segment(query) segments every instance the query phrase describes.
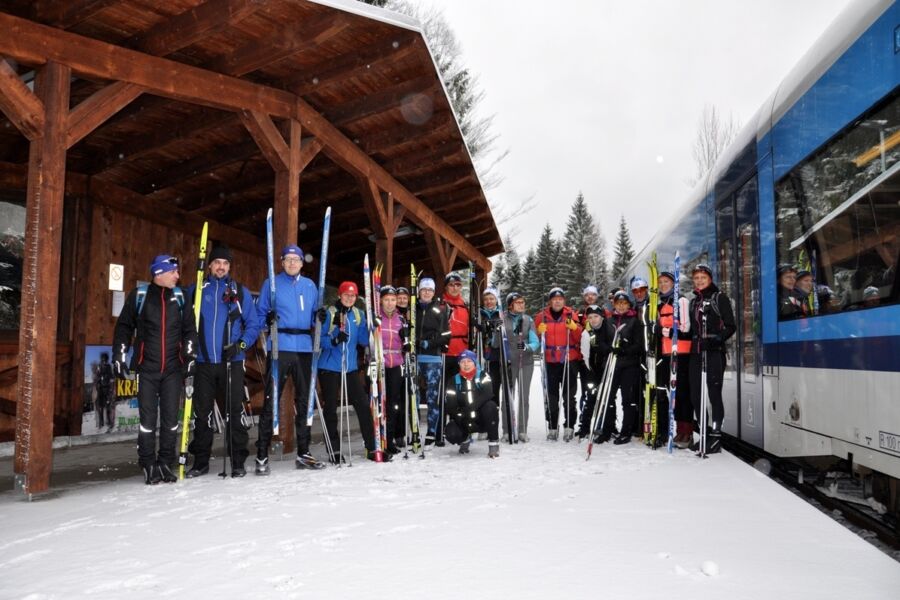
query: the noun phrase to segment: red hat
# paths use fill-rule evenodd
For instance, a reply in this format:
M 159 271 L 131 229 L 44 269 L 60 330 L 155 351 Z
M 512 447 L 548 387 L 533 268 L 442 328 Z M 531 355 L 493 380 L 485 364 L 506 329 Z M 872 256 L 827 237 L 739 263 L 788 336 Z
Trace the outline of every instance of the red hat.
M 346 281 L 341 283 L 338 289 L 338 294 L 342 295 L 346 293 L 352 293 L 358 296 L 358 288 L 356 284 L 350 281 Z

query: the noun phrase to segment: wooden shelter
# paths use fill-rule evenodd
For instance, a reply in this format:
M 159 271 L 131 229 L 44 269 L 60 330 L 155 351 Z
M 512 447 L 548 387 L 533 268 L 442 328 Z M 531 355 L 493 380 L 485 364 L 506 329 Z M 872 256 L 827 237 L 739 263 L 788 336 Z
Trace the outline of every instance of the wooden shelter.
M 491 269 L 488 257 L 503 250 L 501 240 L 435 63 L 417 23 L 407 18 L 350 0 L 15 0 L 0 2 L 0 160 L 0 200 L 24 207 L 19 326 L 0 335 L 0 440 L 14 418 L 17 485 L 30 494 L 48 489 L 53 435 L 80 433 L 85 344 L 110 344 L 114 322 L 108 280 L 110 263 L 125 265 L 125 291 L 146 276 L 151 256 L 168 251 L 189 260 L 194 254 L 202 221 L 210 221 L 210 238 L 227 242 L 235 251 L 235 276 L 253 290 L 265 279 L 264 224 L 266 210 L 274 205 L 277 245 L 296 243 L 317 257 L 325 206 L 334 210 L 329 267 L 332 279 L 360 278 L 362 255 L 371 253 L 390 270 L 413 261 L 438 278 L 471 260 L 482 273 Z

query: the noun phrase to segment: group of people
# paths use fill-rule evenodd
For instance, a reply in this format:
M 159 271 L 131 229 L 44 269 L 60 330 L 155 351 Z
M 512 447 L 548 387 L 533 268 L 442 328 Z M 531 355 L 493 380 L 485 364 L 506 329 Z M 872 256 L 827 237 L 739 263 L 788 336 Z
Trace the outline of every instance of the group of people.
M 258 476 L 268 475 L 276 393 L 280 399 L 288 377 L 293 381 L 297 469 L 320 470 L 326 465 L 311 453 L 307 416 L 313 360 L 317 360 L 318 396 L 332 464 L 345 461 L 338 423 L 338 408 L 343 404 L 354 407 L 368 459 L 389 460 L 411 442 L 411 419 L 418 415 L 415 398 L 422 398 L 427 406 L 424 446 L 455 444 L 466 454 L 475 435 L 488 440 L 488 457 L 498 457 L 501 437 L 527 443 L 531 383 L 537 358 L 541 368 L 547 439 L 569 441 L 591 437 L 594 443 L 626 443 L 641 433 L 643 383 L 647 374 L 647 339 L 657 344 L 657 381 L 668 383 L 676 302 L 679 308 L 676 407 L 678 447 L 695 447 L 694 434 L 701 410 L 701 375 L 704 371 L 711 414 L 706 452 L 719 452 L 724 411 L 721 392 L 725 361 L 725 341 L 736 331 L 730 300 L 713 284 L 713 272 L 703 263 L 693 269 L 694 292 L 692 298 L 674 298 L 674 274 L 660 273 L 658 319 L 649 318 L 647 281 L 633 279 L 631 292 L 615 288 L 602 306 L 595 285 L 584 288 L 582 307 L 567 307 L 565 291 L 556 286 L 547 293 L 547 306 L 534 316 L 526 314 L 525 296 L 514 291 L 503 297 L 489 286 L 474 307 L 465 300 L 461 275 L 447 274 L 440 296 L 434 278 L 422 277 L 414 290 L 381 284 L 370 325 L 357 303 L 360 291 L 354 281 L 341 282 L 334 305 L 319 306 L 317 285 L 301 274 L 304 253 L 294 244 L 281 250 L 281 270 L 274 278 L 274 296 L 267 278 L 255 303 L 249 291 L 231 277 L 232 252 L 222 244 L 212 249 L 198 296 L 194 286 L 180 290 L 178 259 L 168 255 L 156 256 L 150 267 L 152 282 L 132 291 L 123 305 L 114 332 L 113 369 L 117 377 L 137 376 L 140 423 L 137 453 L 146 484 L 175 481 L 177 418 L 182 389 L 193 398 L 194 435 L 188 450 L 194 459 L 186 474 L 190 479 L 209 473 L 217 402 L 222 403 L 232 478 L 246 476 L 249 439 L 244 403 L 244 357 L 262 331 L 277 329 L 277 391 L 270 335 L 267 339 L 267 377 L 253 469 Z M 621 426 L 616 430 L 617 394 L 621 396 Z M 198 325 L 191 305 L 196 294 L 200 303 Z M 320 350 L 314 355 L 314 332 L 319 328 Z M 610 369 L 608 384 L 601 387 L 606 369 Z M 601 388 L 608 391 L 607 402 L 598 396 Z
M 816 284 L 811 268 L 798 268 L 791 264 L 781 264 L 777 271 L 779 286 L 779 319 L 784 320 L 798 319 L 823 314 L 839 312 L 845 308 L 837 294 L 825 284 Z M 881 302 L 881 295 L 878 287 L 871 285 L 863 289 L 861 303 L 848 305 L 845 309 L 869 308 L 879 306 Z

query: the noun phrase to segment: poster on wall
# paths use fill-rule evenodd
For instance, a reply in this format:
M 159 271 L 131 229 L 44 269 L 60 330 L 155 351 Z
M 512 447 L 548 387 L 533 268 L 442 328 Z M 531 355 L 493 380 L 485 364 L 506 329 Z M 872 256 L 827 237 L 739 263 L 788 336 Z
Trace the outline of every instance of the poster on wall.
M 129 379 L 117 379 L 114 374 L 111 358 L 111 347 L 103 345 L 87 345 L 85 349 L 83 413 L 82 420 L 82 435 L 109 434 L 119 432 L 130 432 L 137 431 L 139 424 L 139 417 L 137 395 L 137 381 L 132 373 Z

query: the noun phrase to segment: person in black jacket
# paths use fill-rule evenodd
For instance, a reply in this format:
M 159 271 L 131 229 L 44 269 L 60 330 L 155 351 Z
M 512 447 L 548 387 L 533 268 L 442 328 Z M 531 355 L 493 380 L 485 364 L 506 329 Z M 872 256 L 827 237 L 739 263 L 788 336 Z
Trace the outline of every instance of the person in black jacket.
M 706 384 L 712 415 L 712 422 L 707 428 L 708 441 L 706 450 L 707 454 L 720 452 L 721 448 L 721 427 L 724 417 L 724 407 L 722 397 L 723 379 L 726 361 L 725 343 L 736 331 L 735 320 L 730 300 L 713 282 L 711 269 L 706 264 L 699 264 L 691 271 L 695 290 L 690 306 L 691 355 L 690 360 L 690 394 L 697 422 L 700 422 L 702 390 L 701 386 L 704 355 L 706 364 Z M 690 448 L 696 450 L 700 448 L 695 442 Z
M 172 469 L 176 456 L 176 437 L 179 402 L 182 385 L 193 388 L 196 351 L 198 341 L 193 314 L 185 302 L 183 294 L 176 286 L 179 276 L 177 259 L 167 255 L 158 255 L 151 264 L 152 284 L 133 290 L 129 295 L 118 318 L 114 332 L 114 370 L 118 378 L 125 378 L 130 370 L 135 370 L 139 378 L 138 391 L 140 426 L 138 438 L 139 463 L 147 484 L 177 481 Z M 156 448 L 157 414 L 159 417 L 160 432 L 158 454 Z M 130 367 L 126 358 L 133 339 L 133 352 Z
M 427 431 L 425 444 L 443 445 L 441 433 L 440 410 L 440 395 L 443 382 L 442 365 L 442 353 L 446 351 L 451 338 L 448 313 L 446 305 L 435 297 L 435 282 L 431 277 L 424 277 L 418 283 L 418 300 L 416 306 L 416 336 L 418 372 L 424 383 L 424 392 L 421 396 L 427 401 Z
M 459 373 L 453 376 L 446 392 L 445 407 L 449 418 L 445 430 L 445 437 L 448 442 L 460 445 L 459 454 L 468 454 L 472 433 L 483 432 L 488 434 L 489 451 L 488 456 L 493 459 L 499 456 L 499 407 L 494 399 L 490 376 L 479 372 L 476 363 L 477 358 L 474 352 L 465 350 L 458 355 Z
M 603 322 L 600 336 L 595 342 L 601 354 L 612 352 L 616 357 L 615 367 L 612 376 L 605 416 L 602 430 L 596 434 L 595 443 L 603 443 L 610 440 L 616 419 L 616 394 L 621 388 L 623 416 L 621 432 L 613 442 L 618 445 L 629 443 L 637 421 L 637 405 L 638 397 L 637 388 L 641 379 L 640 362 L 644 347 L 644 329 L 636 313 L 632 307 L 632 302 L 626 291 L 618 291 L 613 298 L 614 313 Z M 617 343 L 613 344 L 617 331 L 619 331 Z

